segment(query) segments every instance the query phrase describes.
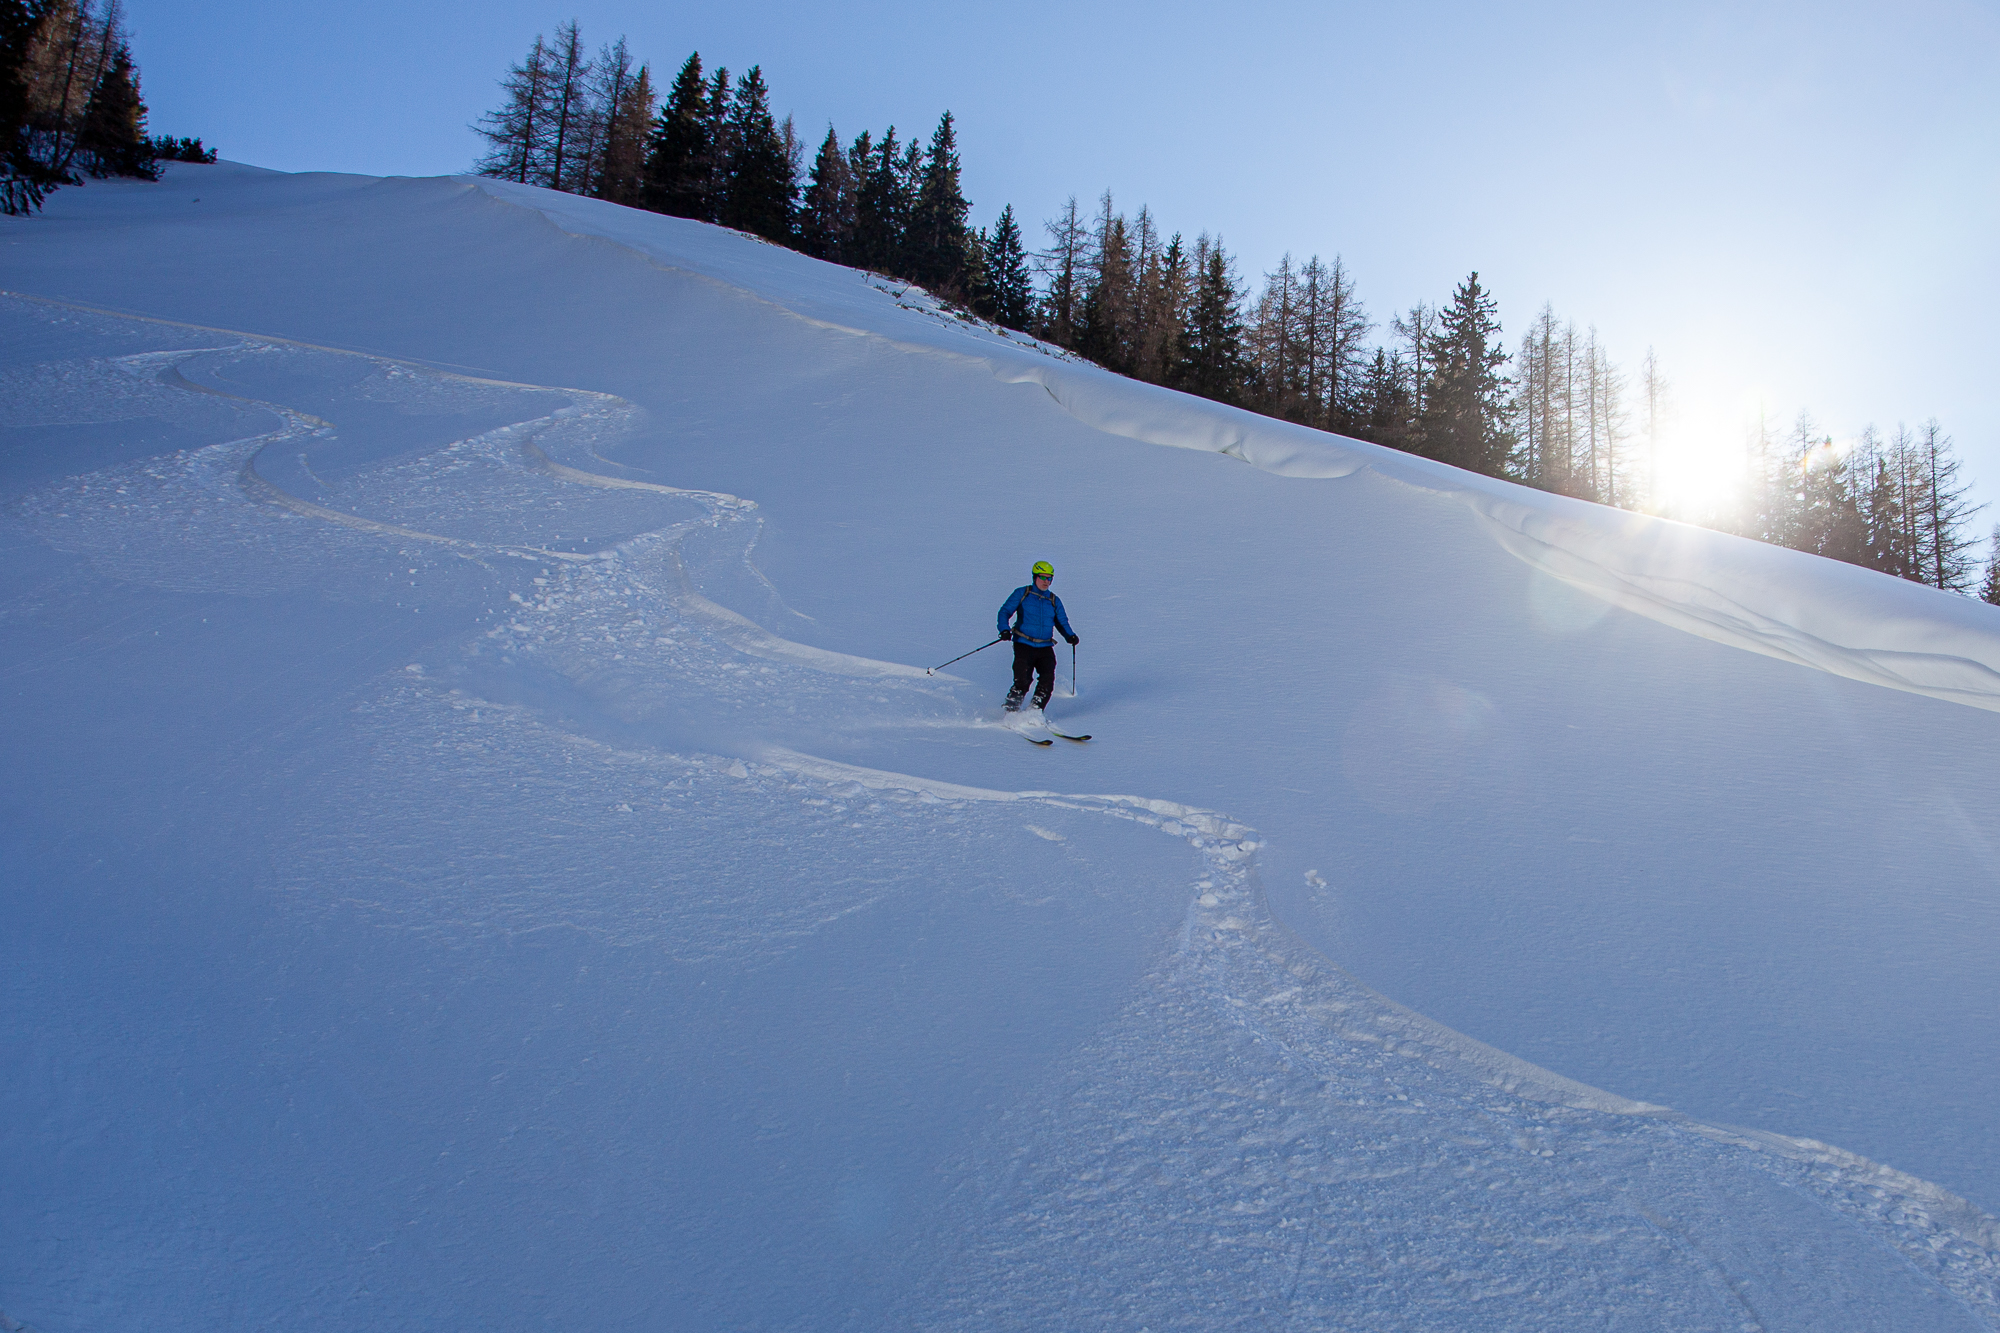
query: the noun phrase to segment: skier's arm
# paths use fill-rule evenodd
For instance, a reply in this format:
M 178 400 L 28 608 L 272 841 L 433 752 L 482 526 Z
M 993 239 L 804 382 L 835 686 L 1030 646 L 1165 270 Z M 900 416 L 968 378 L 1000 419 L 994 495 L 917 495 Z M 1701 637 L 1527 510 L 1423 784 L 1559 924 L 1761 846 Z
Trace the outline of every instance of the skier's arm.
M 1053 597 L 1056 621 L 1066 639 L 1072 644 L 1078 643 L 1079 638 L 1072 629 L 1067 619 L 1065 609 L 1059 597 Z
M 999 611 L 997 625 L 997 634 L 1002 637 L 1007 636 L 1009 629 L 1009 623 L 1021 605 L 1025 589 L 1017 589 L 1010 596 Z

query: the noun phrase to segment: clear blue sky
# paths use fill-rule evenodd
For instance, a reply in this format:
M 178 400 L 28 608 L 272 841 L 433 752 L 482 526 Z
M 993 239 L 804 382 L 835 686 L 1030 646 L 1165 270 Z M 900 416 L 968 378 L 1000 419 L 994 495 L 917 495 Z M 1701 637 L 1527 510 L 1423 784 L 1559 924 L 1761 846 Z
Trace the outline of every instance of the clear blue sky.
M 956 114 L 976 222 L 1012 202 L 1031 233 L 1073 193 L 1088 201 L 1108 187 L 1124 209 L 1147 203 L 1167 230 L 1220 232 L 1253 280 L 1285 253 L 1343 255 L 1378 321 L 1418 300 L 1439 301 L 1473 268 L 1498 296 L 1510 343 L 1542 304 L 1599 332 L 1628 370 L 1656 346 L 1691 443 L 1733 446 L 1758 400 L 1785 423 L 1806 407 L 1836 436 L 1936 415 L 1956 438 L 1984 497 L 2000 501 L 2000 408 L 1994 388 L 2000 268 L 2000 7 L 1990 3 L 1584 5 L 1026 4 L 949 7 L 882 0 L 828 4 L 405 2 L 303 7 L 230 0 L 127 0 L 155 131 L 201 135 L 232 159 L 280 169 L 428 175 L 466 170 L 480 147 L 467 125 L 497 100 L 496 80 L 539 33 L 575 16 L 592 45 L 623 33 L 663 84 L 691 50 L 739 72 L 755 62 L 806 137 L 896 126 L 926 133 L 945 108 Z

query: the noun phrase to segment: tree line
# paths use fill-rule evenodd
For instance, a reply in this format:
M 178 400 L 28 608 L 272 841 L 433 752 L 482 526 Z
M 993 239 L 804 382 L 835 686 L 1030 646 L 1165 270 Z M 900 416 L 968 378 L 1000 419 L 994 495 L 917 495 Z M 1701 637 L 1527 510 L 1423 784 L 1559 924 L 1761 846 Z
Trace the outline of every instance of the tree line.
M 1634 510 L 1652 505 L 1669 387 L 1650 349 L 1633 377 L 1614 361 L 1594 328 L 1581 331 L 1545 304 L 1510 353 L 1494 299 L 1473 271 L 1445 299 L 1372 320 L 1343 257 L 1282 258 L 1253 290 L 1219 236 L 1167 234 L 1145 207 L 1129 218 L 1106 192 L 1087 214 L 1073 196 L 1045 227 L 1046 247 L 1030 252 L 1010 204 L 987 230 L 971 227 L 953 116 L 945 111 L 927 142 L 866 130 L 845 142 L 831 126 L 810 156 L 789 117 L 777 120 L 760 66 L 736 78 L 689 55 L 661 101 L 621 39 L 590 54 L 572 21 L 507 71 L 504 103 L 475 126 L 489 145 L 480 172 L 740 229 L 809 254 L 920 285 L 947 303 L 1069 351 L 1118 373 L 1561 494 Z M 1750 496 L 1735 516 L 1703 516 L 1707 524 L 2000 603 L 2000 528 L 1982 582 L 1967 527 L 1973 517 L 1950 438 L 1934 422 L 1881 437 L 1872 427 L 1844 453 L 1804 416 L 1782 440 L 1761 425 L 1750 441 Z
M 1581 331 L 1545 304 L 1509 355 L 1495 305 L 1474 271 L 1439 305 L 1420 303 L 1390 318 L 1382 343 L 1341 257 L 1282 258 L 1254 292 L 1233 279 L 1234 264 L 1218 238 L 1198 236 L 1190 263 L 1178 234 L 1163 241 L 1147 209 L 1127 221 L 1106 193 L 1088 224 L 1073 200 L 1050 222 L 1032 331 L 1116 371 L 1556 493 L 1629 509 L 1653 508 L 1669 386 L 1651 348 L 1632 377 L 1615 362 L 1594 328 Z M 2000 527 L 1995 527 L 1982 569 L 1970 525 L 1976 513 L 1952 440 L 1935 419 L 1884 435 L 1871 425 L 1845 449 L 1804 413 L 1782 438 L 1761 420 L 1749 438 L 1744 502 L 1734 514 L 1700 516 L 1708 525 L 2000 604 Z
M 157 178 L 159 160 L 214 162 L 216 154 L 197 139 L 148 136 L 138 68 L 133 60 L 119 0 L 0 0 L 0 212 L 20 217 L 40 208 L 50 190 L 91 177 Z
M 1788 433 L 1778 438 L 1761 419 L 1751 435 L 1748 499 L 1738 530 L 1747 536 L 1845 561 L 1954 592 L 1975 594 L 2000 604 L 2000 539 L 1996 540 L 1982 570 L 1970 524 L 1979 507 L 1971 504 L 1952 441 L 1935 418 L 1914 429 L 1900 424 L 1886 436 L 1870 425 L 1850 448 L 1838 448 L 1807 413 L 1801 413 Z
M 635 63 L 622 38 L 591 53 L 573 20 L 557 28 L 553 41 L 540 36 L 502 80 L 503 102 L 473 125 L 488 147 L 474 168 L 483 174 L 737 228 L 809 254 L 922 285 L 940 298 L 1012 328 L 1027 330 L 1036 318 L 1031 263 L 1010 207 L 988 231 L 970 227 L 954 119 L 947 110 L 927 140 L 899 139 L 896 126 L 844 142 L 831 126 L 810 162 L 790 117 L 777 121 L 760 66 L 735 77 L 726 67 L 707 71 L 698 52 L 688 57 L 660 99 L 647 65 Z

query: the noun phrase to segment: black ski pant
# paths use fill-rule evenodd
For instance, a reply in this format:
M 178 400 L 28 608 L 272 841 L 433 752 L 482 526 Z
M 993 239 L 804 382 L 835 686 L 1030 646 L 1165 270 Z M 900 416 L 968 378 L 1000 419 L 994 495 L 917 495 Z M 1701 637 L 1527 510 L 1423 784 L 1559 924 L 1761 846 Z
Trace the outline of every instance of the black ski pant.
M 1031 676 L 1039 673 L 1033 701 L 1036 707 L 1044 707 L 1053 691 L 1057 666 L 1054 646 L 1034 646 L 1015 641 L 1014 646 L 1013 683 L 1013 696 L 1020 697 L 1027 693 Z

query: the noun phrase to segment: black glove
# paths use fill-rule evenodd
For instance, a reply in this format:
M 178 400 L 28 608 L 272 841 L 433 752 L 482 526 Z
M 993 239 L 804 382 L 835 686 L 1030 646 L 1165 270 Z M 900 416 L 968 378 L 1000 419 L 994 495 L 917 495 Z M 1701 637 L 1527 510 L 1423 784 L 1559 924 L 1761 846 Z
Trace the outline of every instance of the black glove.
M 1079 643 L 1079 636 L 1072 634 L 1066 634 L 1067 641 L 1072 647 Z
M 1010 629 L 1002 629 L 999 634 L 999 640 L 1004 641 L 1008 641 L 1012 639 L 1014 632 Z

